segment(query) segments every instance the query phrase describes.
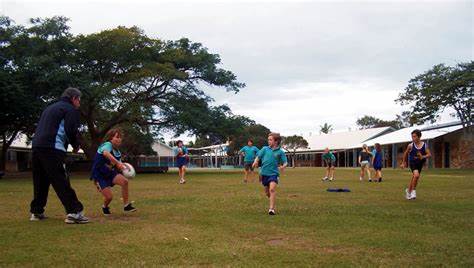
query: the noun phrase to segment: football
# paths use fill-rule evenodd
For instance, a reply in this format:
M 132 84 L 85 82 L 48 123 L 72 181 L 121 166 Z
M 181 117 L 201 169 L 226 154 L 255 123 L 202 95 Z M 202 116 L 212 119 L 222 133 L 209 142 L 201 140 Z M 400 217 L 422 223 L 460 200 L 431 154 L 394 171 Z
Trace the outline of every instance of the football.
M 127 163 L 123 163 L 123 164 L 126 168 L 122 170 L 122 174 L 127 178 L 130 179 L 135 177 L 136 173 L 134 168 L 131 164 Z

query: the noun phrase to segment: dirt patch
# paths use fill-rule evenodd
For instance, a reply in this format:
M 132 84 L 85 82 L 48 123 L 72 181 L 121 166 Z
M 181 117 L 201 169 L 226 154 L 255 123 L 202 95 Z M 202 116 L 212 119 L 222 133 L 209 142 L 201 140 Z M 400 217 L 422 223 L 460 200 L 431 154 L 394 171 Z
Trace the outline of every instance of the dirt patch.
M 273 239 L 267 240 L 266 243 L 267 244 L 272 246 L 276 246 L 284 244 L 284 240 L 281 238 L 275 238 Z
M 127 216 L 121 215 L 113 215 L 109 216 L 105 216 L 89 217 L 91 221 L 91 222 L 100 223 L 107 223 L 114 222 L 119 223 L 132 222 L 136 222 L 141 220 L 140 217 L 132 215 Z

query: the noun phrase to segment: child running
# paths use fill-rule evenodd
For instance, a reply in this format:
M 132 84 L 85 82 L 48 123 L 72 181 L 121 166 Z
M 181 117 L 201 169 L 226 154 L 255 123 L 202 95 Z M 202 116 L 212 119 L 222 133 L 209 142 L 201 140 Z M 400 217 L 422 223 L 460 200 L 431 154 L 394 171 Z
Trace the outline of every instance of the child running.
M 102 209 L 103 214 L 107 216 L 111 214 L 109 206 L 112 200 L 113 196 L 111 187 L 117 184 L 121 186 L 122 190 L 123 208 L 124 212 L 131 212 L 136 211 L 136 208 L 132 206 L 132 202 L 129 202 L 129 196 L 128 179 L 119 173 L 127 167 L 121 162 L 121 154 L 118 149 L 122 142 L 123 135 L 121 129 L 115 128 L 108 131 L 105 135 L 104 140 L 105 142 L 100 145 L 98 149 L 93 163 L 91 180 L 94 180 L 95 185 L 102 194 L 104 198 Z
M 329 148 L 325 148 L 324 153 L 322 156 L 323 161 L 325 166 L 326 166 L 326 174 L 322 181 L 328 181 L 326 180 L 332 181 L 334 178 L 335 165 L 336 159 L 335 155 L 331 152 L 330 152 Z
M 416 189 L 418 181 L 420 177 L 421 171 L 426 160 L 426 159 L 431 157 L 431 151 L 426 147 L 426 143 L 421 141 L 421 136 L 422 134 L 420 130 L 416 129 L 411 132 L 412 140 L 413 142 L 408 145 L 406 150 L 403 156 L 402 168 L 406 168 L 407 159 L 412 173 L 412 177 L 408 187 L 405 191 L 407 200 L 412 200 L 416 199 Z
M 375 148 L 372 153 L 373 155 L 372 161 L 372 165 L 374 169 L 375 173 L 374 177 L 375 181 L 382 182 L 382 175 L 381 171 L 383 166 L 383 154 L 381 146 L 379 143 L 375 143 Z
M 369 150 L 367 145 L 365 144 L 363 144 L 361 152 L 359 154 L 358 161 L 361 168 L 360 175 L 360 181 L 364 181 L 363 180 L 366 172 L 368 176 L 368 181 L 370 182 L 372 181 L 370 173 L 370 169 L 369 165 L 372 154 Z
M 179 140 L 177 142 L 177 166 L 179 170 L 179 175 L 180 179 L 179 182 L 180 184 L 184 184 L 186 183 L 185 176 L 187 166 L 189 158 L 188 151 L 188 149 L 184 146 L 183 141 Z
M 269 208 L 268 215 L 276 215 L 275 209 L 276 189 L 279 179 L 280 172 L 283 172 L 287 165 L 287 158 L 284 152 L 280 147 L 281 137 L 279 133 L 270 133 L 268 137 L 268 146 L 263 147 L 258 153 L 254 161 L 253 166 L 256 169 L 259 165 L 259 161 L 261 160 L 260 176 L 260 180 L 262 184 L 265 188 L 265 192 L 269 200 Z
M 254 169 L 253 167 L 253 163 L 257 154 L 259 151 L 258 147 L 253 146 L 253 140 L 249 139 L 246 146 L 245 146 L 238 152 L 243 155 L 244 155 L 244 183 L 247 183 L 249 180 L 249 176 L 253 173 Z M 253 179 L 252 177 L 252 181 L 253 183 Z

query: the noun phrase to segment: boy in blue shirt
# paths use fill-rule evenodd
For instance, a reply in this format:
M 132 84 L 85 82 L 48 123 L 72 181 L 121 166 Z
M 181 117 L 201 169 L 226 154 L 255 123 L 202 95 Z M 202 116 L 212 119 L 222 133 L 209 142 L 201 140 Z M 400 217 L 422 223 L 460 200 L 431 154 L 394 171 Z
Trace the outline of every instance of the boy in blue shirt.
M 270 206 L 268 211 L 269 215 L 275 215 L 275 209 L 276 187 L 278 183 L 280 172 L 283 172 L 287 165 L 287 158 L 284 152 L 280 147 L 281 137 L 279 133 L 270 133 L 268 137 L 268 146 L 263 147 L 258 153 L 254 161 L 253 166 L 254 168 L 258 167 L 260 159 L 261 160 L 260 177 L 261 182 L 265 188 L 265 192 L 269 200 Z
M 244 172 L 245 174 L 244 179 L 244 183 L 247 183 L 249 180 L 249 175 L 253 173 L 254 169 L 253 167 L 253 163 L 257 154 L 259 151 L 258 147 L 253 146 L 253 141 L 249 138 L 247 145 L 242 148 L 239 152 L 242 155 L 244 155 Z M 253 178 L 252 181 L 253 183 Z
M 177 166 L 179 170 L 179 176 L 180 178 L 179 183 L 182 184 L 186 183 L 185 176 L 186 171 L 186 167 L 188 163 L 189 160 L 188 149 L 184 146 L 183 141 L 179 140 L 177 142 L 176 158 L 177 162 Z

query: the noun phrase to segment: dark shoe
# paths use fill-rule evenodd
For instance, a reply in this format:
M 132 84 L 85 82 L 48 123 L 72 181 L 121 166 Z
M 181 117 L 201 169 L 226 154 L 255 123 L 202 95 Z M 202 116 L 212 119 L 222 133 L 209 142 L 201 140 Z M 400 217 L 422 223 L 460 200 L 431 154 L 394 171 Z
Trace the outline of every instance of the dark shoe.
M 379 177 L 378 182 L 382 182 L 382 178 L 380 178 Z
M 137 210 L 135 207 L 133 207 L 131 202 L 127 204 L 124 208 L 124 212 L 133 212 Z
M 111 215 L 110 208 L 108 207 L 103 207 L 102 205 L 102 211 L 105 216 Z

